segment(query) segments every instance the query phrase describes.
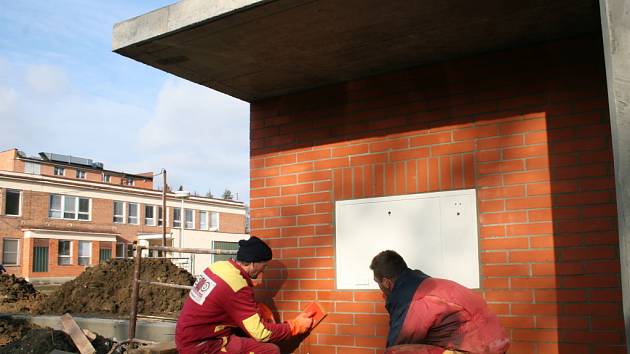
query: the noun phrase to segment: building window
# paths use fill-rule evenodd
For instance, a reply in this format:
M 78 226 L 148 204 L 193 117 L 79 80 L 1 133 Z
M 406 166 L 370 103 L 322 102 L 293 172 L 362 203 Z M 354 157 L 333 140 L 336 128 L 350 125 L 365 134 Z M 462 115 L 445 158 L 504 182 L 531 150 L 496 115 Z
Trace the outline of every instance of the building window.
M 40 167 L 41 169 L 41 167 L 39 163 L 29 162 L 25 162 L 24 167 L 24 173 L 31 174 L 40 175 L 41 173 Z
M 219 213 L 217 212 L 210 212 L 210 229 L 211 231 L 215 231 L 219 229 Z
M 116 244 L 116 257 L 114 258 L 121 259 L 125 258 L 126 254 L 126 244 L 121 242 L 120 242 Z
M 206 211 L 199 211 L 200 229 L 201 230 L 207 230 L 208 228 L 208 221 L 207 219 L 208 215 Z
M 105 174 L 103 174 L 102 179 L 102 181 L 106 183 L 110 183 L 111 181 L 111 175 Z
M 57 176 L 64 176 L 65 174 L 65 168 L 57 166 L 55 166 L 54 169 L 54 175 Z
M 145 225 L 151 226 L 155 226 L 155 214 L 154 216 L 155 207 L 152 205 L 145 205 Z
M 185 228 L 188 229 L 193 229 L 194 227 L 194 210 L 190 209 L 184 209 L 185 213 Z
M 6 189 L 5 192 L 5 200 L 4 211 L 5 215 L 9 215 L 16 216 L 20 215 L 20 210 L 21 192 L 20 190 Z
M 132 186 L 134 186 L 134 178 L 132 177 L 125 177 L 123 180 L 125 185 Z
M 134 258 L 134 251 L 133 244 L 129 243 L 131 244 L 127 244 L 127 258 Z
M 91 251 L 91 241 L 79 241 L 79 247 L 78 264 L 86 266 L 86 265 L 90 265 Z
M 160 226 L 164 225 L 163 224 L 163 210 L 161 206 L 158 206 L 157 209 L 157 215 L 158 221 L 157 225 Z
M 124 223 L 124 203 L 120 201 L 114 201 L 113 204 L 113 222 L 116 223 Z
M 70 265 L 72 260 L 71 250 L 72 246 L 72 241 L 66 240 L 59 240 L 58 243 L 58 264 L 61 265 Z
M 173 208 L 173 227 L 181 227 L 181 209 L 179 208 Z
M 83 170 L 81 170 L 77 169 L 76 172 L 76 178 L 81 179 L 86 179 L 86 172 Z
M 80 220 L 90 220 L 90 201 L 88 198 L 84 198 L 72 196 L 51 194 L 50 197 L 49 218 Z
M 128 203 L 127 223 L 132 224 L 138 224 L 138 204 L 136 203 Z
M 239 246 L 238 242 L 217 241 L 213 241 L 213 249 L 226 250 L 238 250 Z M 215 254 L 211 257 L 213 258 L 213 263 L 219 261 L 223 261 L 236 257 L 233 255 L 225 255 Z
M 19 240 L 15 239 L 11 239 L 5 238 L 3 241 L 3 250 L 2 261 L 3 265 L 18 265 L 19 260 L 18 257 Z

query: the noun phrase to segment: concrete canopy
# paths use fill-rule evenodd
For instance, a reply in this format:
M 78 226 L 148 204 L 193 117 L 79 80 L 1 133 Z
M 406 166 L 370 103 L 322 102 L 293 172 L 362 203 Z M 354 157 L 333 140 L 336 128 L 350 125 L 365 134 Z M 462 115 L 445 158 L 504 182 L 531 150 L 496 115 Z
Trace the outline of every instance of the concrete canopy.
M 275 0 L 271 1 L 241 0 L 226 1 L 186 0 L 114 25 L 113 48 L 115 52 L 186 79 L 250 102 L 285 94 L 433 62 L 599 31 L 600 21 L 597 0 L 545 0 L 515 1 L 492 0 L 465 2 L 454 0 L 411 1 L 407 0 Z

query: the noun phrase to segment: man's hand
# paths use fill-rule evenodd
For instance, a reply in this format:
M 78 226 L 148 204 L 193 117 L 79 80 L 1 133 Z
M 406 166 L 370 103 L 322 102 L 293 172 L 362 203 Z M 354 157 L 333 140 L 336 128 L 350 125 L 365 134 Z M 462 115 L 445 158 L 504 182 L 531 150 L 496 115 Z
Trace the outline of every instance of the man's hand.
M 313 324 L 312 316 L 314 316 L 314 312 L 305 312 L 300 314 L 294 319 L 288 321 L 291 328 L 291 334 L 294 336 L 308 332 L 311 328 Z

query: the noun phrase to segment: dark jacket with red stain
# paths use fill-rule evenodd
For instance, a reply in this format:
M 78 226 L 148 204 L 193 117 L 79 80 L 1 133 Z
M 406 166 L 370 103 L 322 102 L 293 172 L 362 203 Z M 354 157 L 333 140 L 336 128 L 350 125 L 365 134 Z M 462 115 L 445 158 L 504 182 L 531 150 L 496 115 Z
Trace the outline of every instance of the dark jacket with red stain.
M 198 277 L 185 302 L 176 325 L 176 343 L 179 354 L 198 353 L 197 346 L 202 345 L 206 348 L 211 347 L 211 353 L 218 353 L 226 346 L 228 337 L 232 334 L 242 333 L 261 342 L 278 342 L 289 337 L 291 332 L 289 324 L 285 323 L 276 324 L 261 320 L 255 300 L 251 279 L 247 273 L 233 260 L 213 263 Z
M 452 281 L 430 277 L 419 271 L 408 269 L 397 278 L 392 293 L 387 297 L 386 307 L 390 315 L 390 329 L 387 346 L 403 344 L 425 344 L 472 353 L 487 354 L 504 354 L 509 347 L 509 340 L 497 317 L 489 310 L 484 300 L 475 292 Z

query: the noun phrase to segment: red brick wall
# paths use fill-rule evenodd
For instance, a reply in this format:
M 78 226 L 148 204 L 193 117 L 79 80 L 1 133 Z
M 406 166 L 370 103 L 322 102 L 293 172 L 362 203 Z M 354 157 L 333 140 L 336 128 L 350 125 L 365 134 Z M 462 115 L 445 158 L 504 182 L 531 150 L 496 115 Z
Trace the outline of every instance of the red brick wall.
M 15 161 L 17 154 L 17 150 L 15 149 L 12 149 L 0 152 L 0 170 L 9 171 L 14 171 L 14 167 Z
M 226 213 L 219 213 L 219 231 L 229 233 L 245 233 L 245 215 Z
M 283 318 L 291 318 L 310 301 L 320 301 L 330 315 L 303 343 L 298 353 L 381 353 L 384 346 L 388 317 L 378 291 L 335 291 L 334 204 L 336 200 L 471 188 L 478 190 L 481 293 L 505 325 L 513 342 L 510 353 L 626 353 L 621 301 L 615 192 L 604 67 L 598 38 L 580 38 L 443 63 L 258 102 L 251 105 L 251 234 L 265 238 L 274 249 L 274 262 L 265 275 L 265 288 L 257 294 L 271 304 Z

